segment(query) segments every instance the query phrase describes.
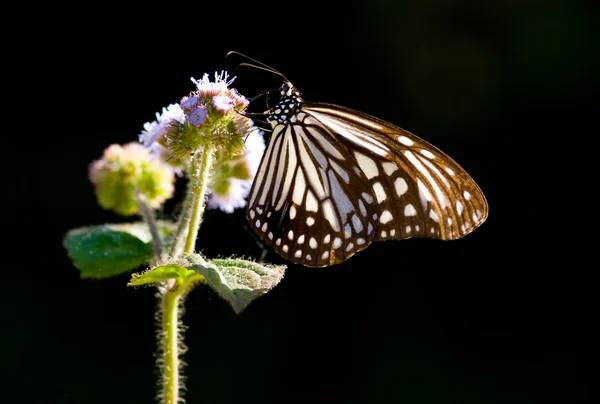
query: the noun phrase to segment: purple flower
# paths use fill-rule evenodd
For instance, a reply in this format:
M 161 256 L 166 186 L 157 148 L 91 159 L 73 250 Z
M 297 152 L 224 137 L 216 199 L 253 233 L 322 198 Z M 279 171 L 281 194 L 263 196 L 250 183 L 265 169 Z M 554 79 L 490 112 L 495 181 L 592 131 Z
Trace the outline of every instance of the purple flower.
M 180 104 L 181 108 L 186 109 L 190 109 L 198 105 L 200 101 L 198 97 L 194 96 L 189 96 L 191 97 L 184 97 L 181 102 Z
M 206 120 L 208 116 L 208 112 L 207 108 L 203 105 L 199 105 L 201 106 L 196 107 L 191 110 L 187 116 L 188 121 L 193 125 L 197 127 L 203 124 Z

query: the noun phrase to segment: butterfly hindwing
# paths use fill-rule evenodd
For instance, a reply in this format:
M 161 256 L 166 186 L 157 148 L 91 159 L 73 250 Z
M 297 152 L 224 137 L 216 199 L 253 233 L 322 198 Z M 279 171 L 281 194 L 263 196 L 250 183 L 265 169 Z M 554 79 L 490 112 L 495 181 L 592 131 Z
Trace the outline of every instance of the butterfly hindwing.
M 275 128 L 249 195 L 248 219 L 260 237 L 286 259 L 308 266 L 326 266 L 344 261 L 355 253 L 367 247 L 375 236 L 377 221 L 378 209 L 371 185 L 352 154 L 321 125 L 305 125 L 305 114 L 299 113 L 295 124 L 280 125 Z

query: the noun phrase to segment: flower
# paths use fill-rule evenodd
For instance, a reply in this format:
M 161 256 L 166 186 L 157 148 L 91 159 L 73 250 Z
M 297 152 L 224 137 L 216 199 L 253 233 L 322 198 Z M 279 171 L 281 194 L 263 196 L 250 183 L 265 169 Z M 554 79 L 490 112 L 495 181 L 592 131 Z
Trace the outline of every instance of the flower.
M 116 144 L 111 145 L 105 149 L 102 158 L 91 163 L 89 167 L 89 178 L 94 185 L 99 204 L 105 209 L 112 210 L 124 216 L 129 216 L 138 213 L 138 200 L 142 196 L 148 205 L 154 208 L 158 208 L 168 199 L 172 197 L 174 190 L 174 169 L 153 157 L 149 149 L 138 143 L 132 142 L 123 146 Z
M 191 109 L 187 116 L 188 121 L 194 126 L 198 127 L 204 123 L 208 117 L 208 109 L 203 105 Z
M 212 100 L 214 107 L 223 112 L 228 112 L 233 108 L 240 110 L 245 109 L 249 102 L 246 98 L 242 96 L 234 89 L 229 88 L 236 77 L 229 79 L 228 72 L 222 71 L 218 75 L 215 71 L 214 82 L 211 82 L 207 73 L 203 75 L 202 79 L 198 80 L 191 78 L 192 82 L 196 84 L 197 90 L 195 93 L 196 96 L 207 101 Z
M 239 123 L 240 120 L 249 120 L 240 114 L 250 102 L 234 89 L 229 87 L 235 78 L 230 79 L 228 74 L 223 71 L 214 75 L 214 81 L 206 74 L 199 80 L 191 78 L 197 89 L 181 99 L 178 110 L 183 115 L 177 115 L 177 119 L 173 119 L 161 128 L 162 137 L 159 137 L 159 142 L 167 147 L 175 161 L 189 161 L 190 157 L 208 145 L 214 146 L 218 149 L 225 149 L 231 154 L 240 154 L 244 145 L 243 139 L 248 135 L 250 127 Z M 145 138 L 151 138 L 148 134 Z
M 207 208 L 218 209 L 231 214 L 236 208 L 242 208 L 246 206 L 246 199 L 251 188 L 252 182 L 256 173 L 265 149 L 265 145 L 263 137 L 263 132 L 256 128 L 253 129 L 247 137 L 243 154 L 235 158 L 228 159 L 225 157 L 218 162 L 213 173 L 213 177 L 212 192 L 207 203 Z
M 212 103 L 213 101 L 213 106 L 218 110 L 222 112 L 227 112 L 234 108 L 235 104 L 235 100 L 234 99 L 224 95 L 218 95 L 213 98 Z
M 139 140 L 144 146 L 149 147 L 160 139 L 168 125 L 173 120 L 182 123 L 185 121 L 185 115 L 183 110 L 179 104 L 171 104 L 167 107 L 162 109 L 162 113 L 156 113 L 156 121 L 150 122 L 146 122 L 144 125 L 144 129 L 141 134 L 137 135 Z

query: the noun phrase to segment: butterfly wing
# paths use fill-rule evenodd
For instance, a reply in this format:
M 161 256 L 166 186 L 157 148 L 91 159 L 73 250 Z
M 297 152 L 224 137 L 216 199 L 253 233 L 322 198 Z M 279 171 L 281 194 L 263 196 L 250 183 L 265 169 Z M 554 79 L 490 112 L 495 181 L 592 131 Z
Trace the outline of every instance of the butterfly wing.
M 287 260 L 307 266 L 316 267 L 326 266 L 342 262 L 358 251 L 367 247 L 376 235 L 377 223 L 376 219 L 379 211 L 370 181 L 360 168 L 353 154 L 323 125 L 304 124 L 309 115 L 299 112 L 293 121 L 275 126 L 255 178 L 249 195 L 247 217 L 254 230 L 268 244 Z
M 482 192 L 465 170 L 440 150 L 409 132 L 369 115 L 343 107 L 322 103 L 306 103 L 293 118 L 275 126 L 250 192 L 247 216 L 253 228 L 261 238 L 287 260 L 311 267 L 327 266 L 342 262 L 374 241 L 415 237 L 426 237 L 447 240 L 460 238 L 474 230 L 487 218 L 488 206 Z
M 320 125 L 328 129 L 354 158 L 369 182 L 379 208 L 375 240 L 402 239 L 413 237 L 424 237 L 448 240 L 461 238 L 482 224 L 488 216 L 488 204 L 479 187 L 466 171 L 451 158 L 434 146 L 405 130 L 367 114 L 347 108 L 324 103 L 307 103 L 302 109 L 308 115 L 304 122 L 308 125 Z

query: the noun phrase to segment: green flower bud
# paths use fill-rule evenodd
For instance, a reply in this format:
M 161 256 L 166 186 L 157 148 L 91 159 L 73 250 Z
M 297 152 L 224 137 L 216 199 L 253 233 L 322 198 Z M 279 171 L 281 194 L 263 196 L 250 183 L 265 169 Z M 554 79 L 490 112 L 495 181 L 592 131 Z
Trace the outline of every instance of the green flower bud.
M 150 151 L 139 143 L 133 142 L 123 146 L 114 144 L 105 149 L 102 158 L 90 164 L 89 171 L 89 178 L 94 185 L 99 204 L 105 209 L 112 210 L 121 215 L 126 216 L 135 215 L 138 211 L 138 200 L 142 197 L 148 205 L 154 208 L 158 208 L 168 199 L 172 197 L 174 190 L 174 172 L 173 168 L 151 156 Z

